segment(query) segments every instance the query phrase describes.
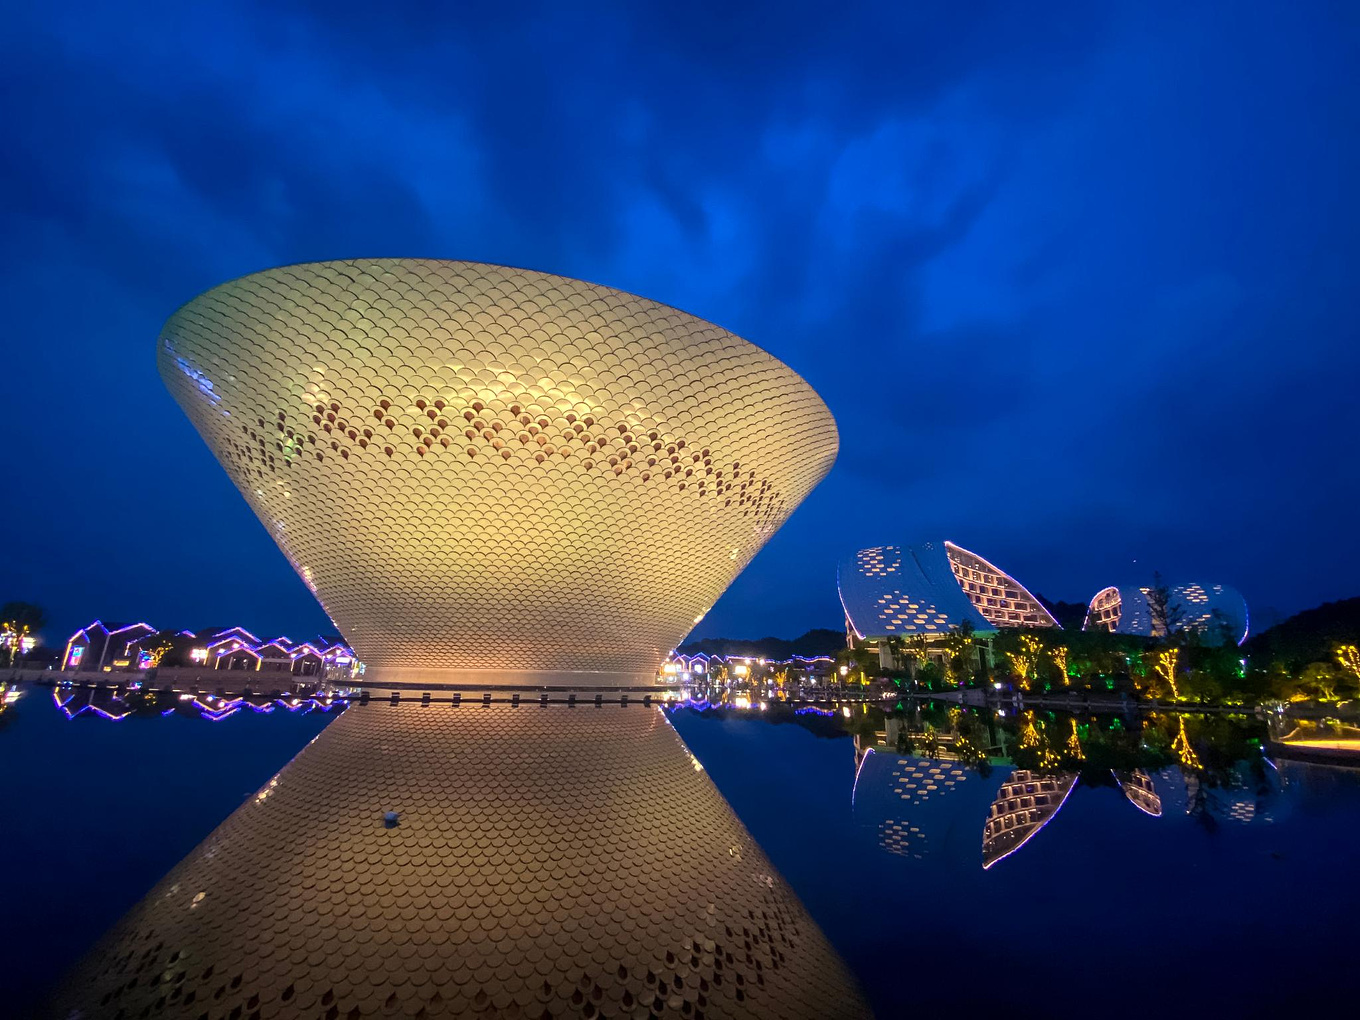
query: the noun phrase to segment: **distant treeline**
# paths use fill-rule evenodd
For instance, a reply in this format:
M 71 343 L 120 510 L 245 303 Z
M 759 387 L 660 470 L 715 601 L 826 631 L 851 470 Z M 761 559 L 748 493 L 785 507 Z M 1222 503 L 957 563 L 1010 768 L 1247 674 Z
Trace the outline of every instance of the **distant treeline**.
M 711 638 L 684 642 L 677 650 L 680 654 L 689 655 L 699 654 L 727 656 L 746 656 L 782 660 L 797 655 L 806 657 L 821 656 L 834 656 L 846 648 L 845 631 L 819 628 L 810 630 L 795 639 L 771 637 L 747 639 Z

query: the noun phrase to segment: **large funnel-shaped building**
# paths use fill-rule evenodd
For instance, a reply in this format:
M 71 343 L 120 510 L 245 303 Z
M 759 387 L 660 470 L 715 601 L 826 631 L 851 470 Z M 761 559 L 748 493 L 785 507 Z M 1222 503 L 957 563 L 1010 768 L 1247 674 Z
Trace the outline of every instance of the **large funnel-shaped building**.
M 161 372 L 169 388 L 285 554 L 365 663 L 383 678 L 518 684 L 548 678 L 623 684 L 652 679 L 660 663 L 829 469 L 838 449 L 834 419 L 814 391 L 791 369 L 740 337 L 675 309 L 604 287 L 531 271 L 462 262 L 380 259 L 299 265 L 261 272 L 217 287 L 180 308 L 165 325 L 158 346 Z

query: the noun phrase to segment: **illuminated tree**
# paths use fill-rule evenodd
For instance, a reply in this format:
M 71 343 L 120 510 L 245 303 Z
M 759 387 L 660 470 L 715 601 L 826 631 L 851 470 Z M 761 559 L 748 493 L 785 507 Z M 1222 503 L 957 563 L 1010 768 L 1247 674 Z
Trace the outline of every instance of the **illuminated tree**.
M 158 667 L 166 654 L 174 648 L 174 643 L 167 639 L 159 643 L 155 646 L 146 650 L 149 657 L 149 666 L 153 668 Z
M 1332 701 L 1337 699 L 1337 677 L 1331 665 L 1323 662 L 1314 662 L 1305 667 L 1298 679 L 1296 690 L 1291 696 L 1290 701 L 1305 701 L 1311 699 L 1319 701 Z
M 916 634 L 906 639 L 903 643 L 906 651 L 913 661 L 911 669 L 913 679 L 915 679 L 916 671 L 929 661 L 929 642 L 923 634 Z
M 1179 700 L 1180 696 L 1176 676 L 1180 650 L 1176 648 L 1170 648 L 1159 652 L 1156 667 L 1157 672 L 1169 685 L 1174 699 Z
M 1066 744 L 1066 751 L 1069 756 L 1078 760 L 1084 760 L 1086 757 L 1080 743 L 1076 720 L 1070 718 L 1071 731 Z
M 1179 719 L 1179 731 L 1172 744 L 1172 749 L 1177 755 L 1182 765 L 1188 768 L 1199 770 L 1203 767 L 1189 740 L 1185 724 L 1185 720 L 1182 715 Z
M 967 674 L 971 665 L 975 647 L 974 628 L 970 622 L 964 621 L 959 628 L 951 630 L 944 641 L 947 653 L 946 664 L 946 671 L 948 679 L 958 684 Z
M 1352 678 L 1355 684 L 1360 685 L 1360 648 L 1354 645 L 1339 645 L 1336 650 L 1336 657 L 1342 667 Z
M 937 757 L 939 753 L 941 744 L 938 732 L 934 726 L 930 724 L 926 724 L 923 731 L 922 747 L 924 756 L 931 758 Z
M 1068 649 L 1064 646 L 1060 645 L 1050 649 L 1049 653 L 1056 667 L 1058 668 L 1060 680 L 1066 685 L 1070 685 L 1070 679 L 1068 673 Z
M 1034 714 L 1031 710 L 1025 713 L 1024 720 L 1020 732 L 1019 747 L 1024 748 L 1030 748 L 1037 747 L 1040 743 L 1040 736 L 1034 722 Z
M 1033 635 L 1025 634 L 1020 639 L 1021 652 L 1007 652 L 1013 669 L 1020 682 L 1022 689 L 1029 690 L 1031 680 L 1036 679 L 1038 667 L 1042 654 L 1042 645 Z
M 33 636 L 45 624 L 45 613 L 39 606 L 23 602 L 11 602 L 0 607 L 0 634 L 8 651 L 7 664 L 12 667 L 16 665 L 23 653 L 22 645 L 25 639 Z

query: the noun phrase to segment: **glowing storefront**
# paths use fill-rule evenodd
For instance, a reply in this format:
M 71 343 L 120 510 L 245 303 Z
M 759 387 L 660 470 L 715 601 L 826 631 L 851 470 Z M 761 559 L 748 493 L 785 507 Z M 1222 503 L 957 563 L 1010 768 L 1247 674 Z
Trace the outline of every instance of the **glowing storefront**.
M 296 641 L 285 636 L 263 640 L 242 627 L 214 628 L 197 631 L 162 631 L 143 621 L 135 624 L 105 624 L 98 620 L 76 632 L 67 642 L 62 661 L 62 669 L 81 672 L 139 671 L 162 666 L 266 672 L 285 672 L 303 676 L 348 673 L 354 662 L 353 651 L 335 637 L 319 637 Z

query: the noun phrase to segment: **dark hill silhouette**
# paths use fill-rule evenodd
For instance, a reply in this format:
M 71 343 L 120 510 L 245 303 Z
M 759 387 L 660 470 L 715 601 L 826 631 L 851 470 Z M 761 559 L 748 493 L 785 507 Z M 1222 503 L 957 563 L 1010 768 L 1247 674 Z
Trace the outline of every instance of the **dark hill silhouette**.
M 1360 644 L 1360 596 L 1327 603 L 1299 613 L 1261 633 L 1250 637 L 1243 648 L 1256 664 L 1263 665 L 1278 661 L 1290 669 L 1298 669 L 1312 662 L 1333 661 L 1335 644 Z
M 684 642 L 676 650 L 684 655 L 703 654 L 708 655 L 761 657 L 779 660 L 787 659 L 794 655 L 809 657 L 824 655 L 833 656 L 846 647 L 845 633 L 837 629 L 811 629 L 799 637 L 790 640 L 771 636 L 758 639 L 709 638 Z
M 1036 592 L 1035 597 L 1056 619 L 1063 630 L 1081 630 L 1084 623 L 1088 605 L 1080 602 L 1052 601 Z

